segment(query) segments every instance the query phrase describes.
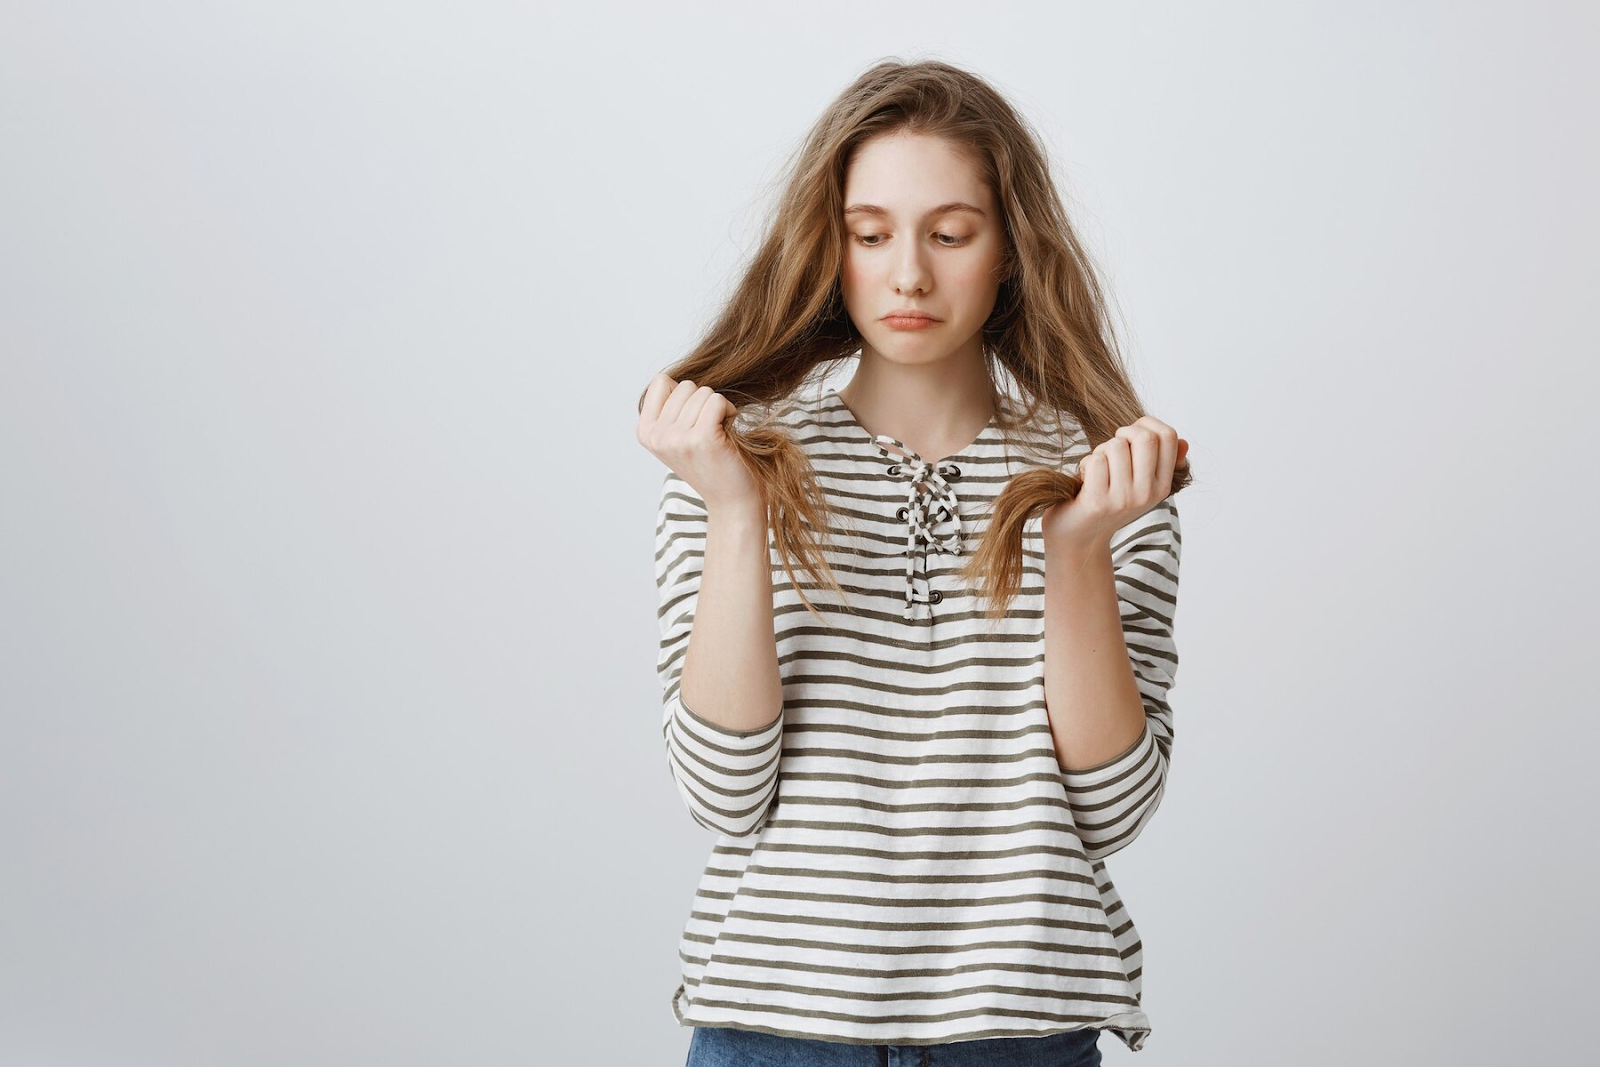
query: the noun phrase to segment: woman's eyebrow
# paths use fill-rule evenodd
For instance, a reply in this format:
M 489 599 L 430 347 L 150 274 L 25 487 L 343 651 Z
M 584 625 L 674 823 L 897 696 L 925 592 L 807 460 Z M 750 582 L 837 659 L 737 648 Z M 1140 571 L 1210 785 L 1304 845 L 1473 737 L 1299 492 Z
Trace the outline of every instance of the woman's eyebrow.
M 953 201 L 936 207 L 927 212 L 923 218 L 933 217 L 956 211 L 964 211 L 973 213 L 981 217 L 986 217 L 986 213 L 974 205 L 960 201 Z M 890 216 L 890 211 L 876 204 L 852 204 L 843 211 L 845 216 L 860 214 L 886 218 Z

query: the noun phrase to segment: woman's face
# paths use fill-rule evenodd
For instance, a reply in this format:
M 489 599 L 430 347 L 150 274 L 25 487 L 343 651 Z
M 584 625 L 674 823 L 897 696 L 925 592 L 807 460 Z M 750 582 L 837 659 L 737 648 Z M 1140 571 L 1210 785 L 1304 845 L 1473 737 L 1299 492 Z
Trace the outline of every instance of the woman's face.
M 897 364 L 930 364 L 954 357 L 982 360 L 981 329 L 997 300 L 1004 234 L 993 197 L 974 164 L 943 139 L 902 132 L 877 138 L 861 146 L 848 169 L 844 189 L 846 248 L 840 285 L 847 312 L 863 338 L 864 356 L 875 355 Z M 917 330 L 890 318 L 892 312 L 908 308 L 926 312 L 938 321 Z

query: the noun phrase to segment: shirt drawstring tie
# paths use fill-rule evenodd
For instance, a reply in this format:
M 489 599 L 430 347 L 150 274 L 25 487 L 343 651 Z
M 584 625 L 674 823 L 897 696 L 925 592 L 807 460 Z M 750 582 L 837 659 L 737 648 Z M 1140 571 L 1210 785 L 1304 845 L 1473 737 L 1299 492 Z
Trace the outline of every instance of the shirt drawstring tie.
M 946 462 L 930 465 L 907 446 L 889 435 L 879 434 L 873 437 L 880 455 L 891 463 L 886 472 L 908 479 L 908 503 L 897 511 L 897 517 L 907 522 L 905 618 L 913 618 L 916 603 L 939 603 L 943 594 L 935 589 L 926 597 L 917 597 L 915 589 L 915 564 L 919 541 L 924 543 L 924 553 L 929 550 L 958 556 L 963 553 L 959 500 L 946 478 L 959 478 L 960 470 L 956 464 Z M 953 531 L 942 538 L 933 531 L 934 522 L 953 520 Z

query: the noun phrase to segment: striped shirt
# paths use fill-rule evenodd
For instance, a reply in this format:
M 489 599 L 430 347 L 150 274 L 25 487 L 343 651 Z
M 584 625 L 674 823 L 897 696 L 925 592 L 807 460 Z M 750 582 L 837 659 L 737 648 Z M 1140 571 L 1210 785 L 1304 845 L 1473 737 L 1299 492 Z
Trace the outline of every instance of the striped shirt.
M 1012 472 L 1042 462 L 1070 470 L 1090 449 L 1080 426 L 1052 422 L 1056 453 L 1040 459 L 1038 427 L 1006 431 L 993 419 L 969 446 L 931 466 L 894 438 L 869 433 L 833 389 L 783 404 L 778 416 L 808 455 L 835 515 L 825 554 L 849 600 L 796 571 L 824 626 L 801 603 L 768 533 L 783 709 L 772 725 L 745 732 L 724 729 L 685 706 L 678 689 L 704 561 L 706 510 L 692 488 L 670 470 L 662 485 L 655 540 L 664 739 L 671 779 L 694 821 L 718 834 L 680 938 L 681 979 L 671 1003 L 680 1025 L 731 1027 L 847 1043 L 919 1045 L 1095 1028 L 1112 1031 L 1132 1051 L 1142 1048 L 1150 1024 L 1141 1006 L 1142 942 L 1103 862 L 1137 838 L 1163 795 L 1173 734 L 1168 695 L 1177 665 L 1173 631 L 1181 535 L 1172 497 L 1116 532 L 1110 543 L 1123 632 L 1146 712 L 1144 732 L 1127 751 L 1093 768 L 1065 772 L 1058 764 L 1044 701 L 1044 552 L 1038 516 L 1025 527 L 1023 589 L 992 625 L 957 571 L 987 525 L 987 511 Z

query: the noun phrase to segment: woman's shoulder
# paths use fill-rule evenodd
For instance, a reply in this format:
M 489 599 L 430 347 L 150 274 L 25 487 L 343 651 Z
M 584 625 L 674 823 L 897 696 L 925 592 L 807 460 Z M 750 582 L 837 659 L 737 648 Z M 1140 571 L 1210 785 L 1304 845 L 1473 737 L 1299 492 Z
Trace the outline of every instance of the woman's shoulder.
M 837 414 L 828 393 L 813 388 L 800 389 L 763 406 L 752 414 L 754 423 L 770 425 L 787 431 L 802 443 L 815 442 L 838 437 L 840 430 Z
M 1081 458 L 1091 450 L 1087 435 L 1078 419 L 1068 411 L 1039 404 L 1030 413 L 1024 403 L 1014 398 L 1004 400 L 1010 419 L 1010 429 L 1006 435 L 1009 445 L 1028 466 L 1041 466 L 1072 472 Z

